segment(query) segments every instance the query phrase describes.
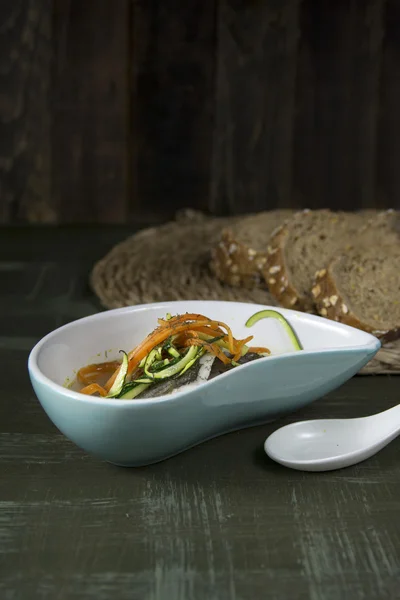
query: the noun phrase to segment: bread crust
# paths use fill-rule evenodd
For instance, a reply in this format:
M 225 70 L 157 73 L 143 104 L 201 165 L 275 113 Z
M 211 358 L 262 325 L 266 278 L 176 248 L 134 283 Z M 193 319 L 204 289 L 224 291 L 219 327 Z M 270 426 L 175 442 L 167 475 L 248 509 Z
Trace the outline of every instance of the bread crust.
M 289 232 L 287 225 L 283 225 L 275 230 L 271 236 L 267 251 L 266 263 L 262 272 L 270 293 L 282 307 L 289 308 L 305 312 L 314 312 L 312 302 L 306 297 L 301 294 L 291 283 L 285 260 L 284 251 Z
M 226 228 L 222 230 L 220 241 L 216 247 L 211 250 L 211 261 L 210 265 L 212 272 L 216 275 L 219 280 L 232 286 L 250 289 L 258 287 L 265 287 L 261 271 L 266 262 L 266 252 L 259 252 L 238 241 L 231 230 Z
M 321 209 L 317 211 L 312 211 L 308 208 L 295 213 L 291 220 L 287 221 L 283 226 L 275 230 L 270 238 L 269 246 L 267 254 L 267 262 L 263 274 L 271 294 L 282 307 L 295 309 L 303 312 L 316 313 L 316 308 L 313 296 L 302 293 L 293 285 L 293 279 L 290 274 L 285 259 L 285 250 L 290 234 L 290 226 L 296 219 L 314 212 L 324 213 L 331 218 L 336 218 L 336 214 L 328 209 Z M 365 210 L 365 215 L 369 212 Z
M 210 268 L 219 280 L 232 286 L 248 289 L 258 288 L 263 289 L 267 288 L 262 272 L 267 260 L 267 246 L 269 237 L 275 227 L 283 224 L 295 214 L 294 209 L 275 209 L 261 212 L 248 214 L 236 219 L 232 225 L 227 225 L 222 228 L 219 242 L 211 251 Z M 253 227 L 259 228 L 258 233 L 263 235 L 256 236 L 253 246 L 251 233 Z M 265 239 L 265 245 L 260 246 L 261 240 Z M 243 235 L 245 230 L 247 235 Z M 240 227 L 235 228 L 236 224 Z
M 315 279 L 312 294 L 319 314 L 324 317 L 337 321 L 362 330 L 379 338 L 382 343 L 386 343 L 400 338 L 400 326 L 390 330 L 378 330 L 367 323 L 360 320 L 350 309 L 346 303 L 337 286 L 332 271 L 334 265 L 340 257 L 333 260 L 326 269 L 322 269 L 315 274 Z

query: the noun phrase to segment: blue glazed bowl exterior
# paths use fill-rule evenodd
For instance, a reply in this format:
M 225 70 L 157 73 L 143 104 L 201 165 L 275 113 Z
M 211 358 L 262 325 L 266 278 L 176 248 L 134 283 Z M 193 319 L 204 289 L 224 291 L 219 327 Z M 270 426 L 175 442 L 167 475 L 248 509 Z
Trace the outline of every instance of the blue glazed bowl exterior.
M 236 369 L 188 391 L 158 398 L 139 401 L 127 401 L 85 397 L 72 391 L 53 381 L 40 370 L 39 348 L 31 353 L 29 371 L 34 390 L 44 410 L 60 431 L 81 448 L 102 459 L 122 466 L 142 466 L 168 458 L 208 439 L 230 431 L 273 420 L 286 413 L 295 411 L 338 387 L 360 370 L 378 351 L 381 343 L 372 336 L 364 334 L 363 342 L 352 346 L 284 354 L 259 360 Z M 198 312 L 209 314 L 206 307 L 198 307 Z M 104 316 L 112 318 L 111 311 Z

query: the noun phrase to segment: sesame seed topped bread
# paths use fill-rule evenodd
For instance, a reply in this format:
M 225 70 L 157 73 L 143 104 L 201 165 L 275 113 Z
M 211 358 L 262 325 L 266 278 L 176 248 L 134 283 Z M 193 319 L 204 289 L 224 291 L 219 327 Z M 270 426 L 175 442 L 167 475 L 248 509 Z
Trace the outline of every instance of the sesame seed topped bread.
M 250 289 L 257 287 L 266 287 L 261 271 L 267 261 L 267 249 L 268 241 L 273 231 L 293 215 L 295 211 L 287 210 L 276 210 L 244 216 L 229 227 L 222 230 L 218 245 L 212 250 L 211 269 L 220 281 L 234 286 L 238 286 Z
M 358 213 L 334 212 L 325 209 L 312 211 L 306 210 L 295 214 L 292 219 L 287 222 L 272 234 L 268 246 L 267 260 L 263 272 L 270 292 L 281 306 L 294 309 L 313 312 L 315 303 L 312 291 L 315 273 L 325 267 L 344 245 L 351 246 L 360 230 L 366 225 L 374 213 L 370 211 L 366 211 Z
M 319 271 L 316 277 L 313 292 L 319 314 L 374 334 L 385 343 L 400 338 L 400 278 L 399 274 L 400 256 L 400 213 L 388 212 L 374 219 L 360 234 L 355 245 L 333 259 L 327 267 Z

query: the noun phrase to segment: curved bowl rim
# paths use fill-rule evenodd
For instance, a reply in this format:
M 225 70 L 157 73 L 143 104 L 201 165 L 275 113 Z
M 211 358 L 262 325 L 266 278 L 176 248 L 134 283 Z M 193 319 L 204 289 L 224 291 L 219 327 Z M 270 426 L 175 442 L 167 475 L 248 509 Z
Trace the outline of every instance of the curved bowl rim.
M 28 360 L 28 368 L 31 378 L 52 390 L 55 394 L 64 396 L 71 400 L 90 404 L 106 406 L 125 407 L 132 404 L 138 407 L 150 404 L 153 405 L 170 401 L 185 395 L 190 396 L 213 385 L 214 380 L 204 382 L 189 390 L 177 391 L 173 394 L 162 395 L 156 398 L 128 399 L 103 398 L 84 395 L 55 382 L 44 374 L 39 367 L 38 360 L 41 349 L 49 340 L 79 323 L 111 318 L 115 315 L 160 307 L 171 308 L 177 305 L 181 305 L 183 301 L 168 301 L 130 306 L 103 311 L 77 319 L 53 330 L 39 340 L 31 350 Z M 377 352 L 381 346 L 380 340 L 371 334 L 357 330 L 353 330 L 363 334 L 368 341 L 364 344 L 357 344 L 353 346 L 337 347 L 301 351 L 301 357 L 325 354 L 340 354 L 344 352 L 349 353 L 365 351 Z M 220 304 L 243 305 L 253 307 L 257 310 L 270 309 L 281 311 L 285 314 L 301 315 L 308 320 L 326 320 L 321 317 L 292 310 L 273 306 L 231 301 L 209 300 L 192 300 L 184 302 L 211 304 Z M 269 356 L 256 360 L 257 364 L 280 361 L 297 356 L 300 352 L 294 351 L 282 354 Z M 330 321 L 333 327 L 351 330 L 355 329 L 344 324 Z M 218 375 L 218 381 L 231 376 L 232 371 Z M 237 368 L 241 370 L 254 367 L 254 363 L 247 363 Z

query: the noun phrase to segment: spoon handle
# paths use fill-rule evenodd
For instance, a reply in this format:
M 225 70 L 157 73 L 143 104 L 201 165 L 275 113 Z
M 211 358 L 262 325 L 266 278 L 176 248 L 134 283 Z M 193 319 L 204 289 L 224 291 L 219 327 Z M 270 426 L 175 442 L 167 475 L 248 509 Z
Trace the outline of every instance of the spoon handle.
M 369 418 L 374 421 L 375 424 L 383 428 L 389 433 L 400 433 L 400 404 L 376 415 L 373 415 Z

